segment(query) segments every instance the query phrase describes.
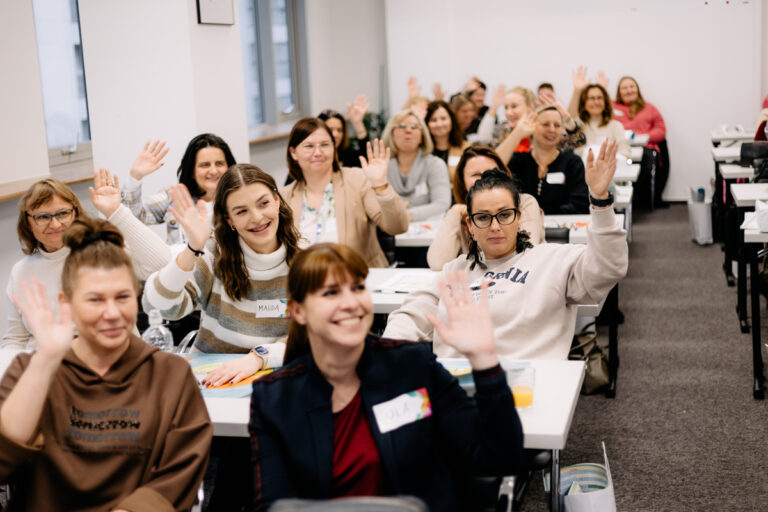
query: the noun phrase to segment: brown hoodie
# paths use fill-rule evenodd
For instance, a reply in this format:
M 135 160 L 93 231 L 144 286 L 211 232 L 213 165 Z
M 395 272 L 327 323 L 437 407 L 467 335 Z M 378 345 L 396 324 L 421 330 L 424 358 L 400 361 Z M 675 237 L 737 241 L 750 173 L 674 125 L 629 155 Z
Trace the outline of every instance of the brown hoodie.
M 0 482 L 10 481 L 15 484 L 9 511 L 104 511 L 116 508 L 133 512 L 186 510 L 190 508 L 206 467 L 212 435 L 212 426 L 196 381 L 187 362 L 178 356 L 159 351 L 133 335 L 128 349 L 103 377 L 93 373 L 70 349 L 53 379 L 40 419 L 37 438 L 29 445 L 21 445 L 9 439 L 0 430 Z M 16 357 L 0 382 L 0 406 L 10 393 L 23 372 L 28 367 L 31 355 L 25 353 Z

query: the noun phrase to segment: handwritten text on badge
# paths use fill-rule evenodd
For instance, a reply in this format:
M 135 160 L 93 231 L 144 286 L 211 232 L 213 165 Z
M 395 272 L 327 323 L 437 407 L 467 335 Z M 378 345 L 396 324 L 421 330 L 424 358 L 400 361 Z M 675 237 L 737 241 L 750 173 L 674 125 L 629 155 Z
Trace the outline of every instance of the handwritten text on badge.
M 274 300 L 257 300 L 256 309 L 256 318 L 286 318 L 287 304 L 287 299 L 276 299 Z
M 430 399 L 426 388 L 422 388 L 401 395 L 393 399 L 374 405 L 373 410 L 379 429 L 382 434 L 396 429 L 402 426 L 432 416 Z

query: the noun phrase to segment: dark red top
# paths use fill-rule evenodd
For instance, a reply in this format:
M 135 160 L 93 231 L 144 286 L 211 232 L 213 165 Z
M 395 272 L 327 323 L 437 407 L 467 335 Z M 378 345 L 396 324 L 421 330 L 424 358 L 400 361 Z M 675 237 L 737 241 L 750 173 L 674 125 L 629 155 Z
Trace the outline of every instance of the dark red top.
M 384 473 L 379 454 L 372 435 L 370 426 L 362 404 L 361 396 L 359 390 L 352 400 L 341 410 L 333 415 L 334 445 L 332 475 L 332 488 L 331 493 L 333 497 L 350 496 L 373 496 L 386 494 Z

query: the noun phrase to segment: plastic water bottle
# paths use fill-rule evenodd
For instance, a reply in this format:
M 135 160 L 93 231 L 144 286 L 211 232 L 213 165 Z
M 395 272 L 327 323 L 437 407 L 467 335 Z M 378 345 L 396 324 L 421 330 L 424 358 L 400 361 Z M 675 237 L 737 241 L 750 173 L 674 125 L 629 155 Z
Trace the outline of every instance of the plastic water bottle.
M 159 310 L 151 310 L 149 313 L 149 327 L 143 332 L 142 337 L 147 343 L 160 349 L 167 352 L 173 352 L 173 340 L 171 332 L 163 324 L 163 319 Z

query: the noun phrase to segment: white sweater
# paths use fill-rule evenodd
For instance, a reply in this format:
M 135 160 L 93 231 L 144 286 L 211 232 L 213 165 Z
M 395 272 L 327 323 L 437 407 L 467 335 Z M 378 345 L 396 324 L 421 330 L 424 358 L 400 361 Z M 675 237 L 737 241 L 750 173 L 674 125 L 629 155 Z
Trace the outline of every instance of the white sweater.
M 471 262 L 463 255 L 445 265 L 442 272 L 462 272 L 467 274 L 471 286 L 477 286 L 483 278 L 492 280 L 488 289 L 490 311 L 494 328 L 494 336 L 498 354 L 511 356 L 518 359 L 543 359 L 566 360 L 573 336 L 578 303 L 598 303 L 626 273 L 628 262 L 628 249 L 625 232 L 618 222 L 613 209 L 592 210 L 587 245 L 547 244 L 538 245 L 519 254 L 515 252 L 504 258 L 486 261 L 487 268 L 483 269 L 478 265 L 470 271 Z M 446 311 L 439 298 L 440 293 L 435 280 L 434 287 L 410 294 L 398 310 L 390 314 L 384 337 L 419 341 L 432 340 L 435 354 L 439 357 L 462 357 L 459 353 L 445 343 L 433 329 L 427 318 L 430 313 L 446 323 Z
M 20 312 L 11 299 L 14 294 L 21 296 L 21 282 L 27 281 L 33 277 L 44 284 L 54 313 L 58 315 L 58 295 L 61 289 L 61 274 L 65 260 L 70 252 L 68 246 L 51 253 L 40 250 L 21 259 L 12 268 L 6 292 L 10 303 L 8 310 L 7 329 L 0 342 L 0 347 L 10 347 L 24 350 L 32 348 L 29 344 L 32 340 L 32 336 Z M 120 230 L 124 237 L 128 254 L 132 257 L 134 269 L 139 280 L 144 280 L 153 272 L 163 267 L 171 258 L 171 250 L 152 230 L 136 219 L 128 208 L 121 204 L 108 220 Z

